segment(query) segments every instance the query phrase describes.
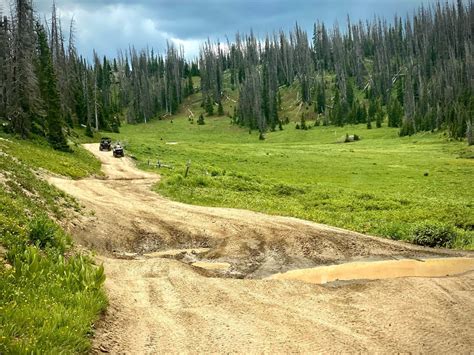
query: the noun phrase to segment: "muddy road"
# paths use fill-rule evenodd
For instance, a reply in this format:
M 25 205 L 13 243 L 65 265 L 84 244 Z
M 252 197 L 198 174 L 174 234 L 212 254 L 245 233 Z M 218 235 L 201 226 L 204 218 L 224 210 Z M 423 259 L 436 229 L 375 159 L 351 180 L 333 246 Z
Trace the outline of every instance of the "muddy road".
M 421 263 L 428 258 L 451 257 L 473 257 L 469 253 L 430 249 L 368 236 L 293 218 L 273 216 L 243 210 L 192 206 L 170 201 L 151 191 L 151 186 L 160 179 L 157 175 L 137 170 L 130 159 L 115 159 L 110 152 L 99 152 L 97 144 L 85 146 L 101 160 L 105 177 L 73 180 L 56 177 L 49 178 L 50 182 L 78 199 L 85 207 L 86 212 L 71 219 L 67 226 L 79 244 L 98 252 L 98 262 L 103 262 L 107 273 L 106 287 L 110 300 L 109 310 L 97 328 L 93 349 L 115 353 L 195 352 L 322 352 L 357 351 L 474 352 L 474 267 L 472 263 L 462 263 L 468 267 L 448 269 L 443 277 L 410 277 L 418 274 L 405 273 L 400 277 L 381 280 L 352 280 L 348 277 L 324 285 L 302 282 L 303 278 L 279 279 L 275 275 L 298 269 L 308 269 L 320 266 L 357 262 L 408 259 Z

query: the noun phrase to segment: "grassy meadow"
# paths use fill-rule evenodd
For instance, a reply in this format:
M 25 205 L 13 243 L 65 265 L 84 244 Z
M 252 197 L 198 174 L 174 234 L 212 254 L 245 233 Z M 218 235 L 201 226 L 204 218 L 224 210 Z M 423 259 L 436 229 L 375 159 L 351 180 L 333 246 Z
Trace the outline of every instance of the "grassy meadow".
M 194 95 L 184 105 L 181 114 L 165 120 L 155 120 L 146 124 L 122 126 L 120 134 L 111 135 L 126 144 L 128 152 L 135 157 L 140 168 L 154 170 L 162 174 L 162 181 L 154 188 L 157 192 L 178 201 L 198 205 L 242 208 L 274 214 L 292 216 L 375 235 L 404 240 L 412 240 L 412 230 L 421 224 L 440 224 L 456 231 L 456 238 L 449 246 L 457 248 L 474 249 L 474 149 L 466 146 L 465 142 L 449 141 L 443 133 L 423 133 L 410 137 L 399 138 L 397 129 L 384 127 L 368 130 L 365 125 L 338 127 L 314 127 L 306 131 L 295 129 L 295 122 L 285 125 L 283 131 L 267 133 L 264 141 L 258 141 L 258 133 L 231 124 L 229 116 L 205 118 L 205 125 L 195 124 L 201 109 L 198 95 Z M 339 143 L 347 134 L 358 134 L 362 140 L 352 143 Z M 282 110 L 297 118 L 297 107 L 291 107 L 291 99 L 283 99 L 289 105 Z M 235 104 L 231 96 L 225 103 L 226 113 L 232 113 Z M 188 178 L 183 178 L 187 161 L 191 161 Z M 155 167 L 157 160 L 173 169 Z M 190 121 L 188 108 L 194 113 L 194 122 Z

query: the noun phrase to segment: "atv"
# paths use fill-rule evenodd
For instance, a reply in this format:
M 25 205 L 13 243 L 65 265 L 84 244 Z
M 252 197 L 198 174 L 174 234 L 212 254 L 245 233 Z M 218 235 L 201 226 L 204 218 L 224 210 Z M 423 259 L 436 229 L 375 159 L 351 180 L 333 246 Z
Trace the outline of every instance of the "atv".
M 117 158 L 122 157 L 124 157 L 124 152 L 123 147 L 119 144 L 121 143 L 118 143 L 114 146 L 113 151 L 113 156 Z
M 110 151 L 111 149 L 111 139 L 107 137 L 102 137 L 100 142 L 100 146 L 99 147 L 100 151 Z

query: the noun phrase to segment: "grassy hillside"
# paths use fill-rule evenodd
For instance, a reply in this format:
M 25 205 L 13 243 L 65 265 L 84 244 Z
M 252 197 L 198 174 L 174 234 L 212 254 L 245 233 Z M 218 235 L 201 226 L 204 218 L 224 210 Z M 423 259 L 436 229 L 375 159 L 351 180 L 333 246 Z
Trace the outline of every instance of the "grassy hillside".
M 257 133 L 230 124 L 230 117 L 206 117 L 204 126 L 196 125 L 197 116 L 202 112 L 198 95 L 193 95 L 183 107 L 182 114 L 163 121 L 154 121 L 146 125 L 124 126 L 116 137 L 126 143 L 129 152 L 136 156 L 140 168 L 157 170 L 164 177 L 156 189 L 160 193 L 179 201 L 200 205 L 245 208 L 269 213 L 298 217 L 362 232 L 396 239 L 411 240 L 416 230 L 448 230 L 453 236 L 450 247 L 474 249 L 474 192 L 472 188 L 472 175 L 474 171 L 473 149 L 460 142 L 451 142 L 441 133 L 426 133 L 404 138 L 398 137 L 398 129 L 386 128 L 368 130 L 365 125 L 337 127 L 314 127 L 307 131 L 296 130 L 294 121 L 284 127 L 283 131 L 268 133 L 265 141 L 259 141 Z M 284 95 L 283 110 L 291 105 L 295 90 L 288 88 Z M 347 134 L 358 134 L 363 139 L 352 143 L 337 143 Z M 157 169 L 147 166 L 156 164 L 157 159 L 174 169 Z M 232 96 L 225 102 L 225 112 L 233 112 L 234 103 Z M 183 178 L 187 160 L 191 162 L 189 178 Z M 194 122 L 190 122 L 188 108 L 194 113 Z M 296 111 L 290 116 L 296 121 Z
M 74 178 L 80 178 L 99 171 L 100 165 L 85 151 L 77 147 L 72 154 L 58 153 L 40 142 L 20 141 L 3 135 L 0 140 L 0 353 L 67 353 L 86 352 L 90 347 L 88 336 L 91 332 L 91 324 L 105 307 L 107 302 L 102 287 L 104 279 L 103 269 L 96 267 L 90 259 L 77 253 L 73 248 L 70 238 L 55 221 L 64 218 L 65 208 L 80 208 L 75 201 L 40 178 L 42 169 Z

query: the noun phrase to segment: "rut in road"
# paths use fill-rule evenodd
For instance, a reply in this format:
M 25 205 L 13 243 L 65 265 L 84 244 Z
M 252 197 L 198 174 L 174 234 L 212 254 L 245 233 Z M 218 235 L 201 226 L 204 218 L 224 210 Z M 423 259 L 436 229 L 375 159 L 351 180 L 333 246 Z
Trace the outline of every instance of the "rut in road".
M 443 278 L 408 278 L 323 286 L 291 281 L 261 279 L 276 273 L 302 268 L 367 259 L 421 258 L 435 256 L 465 256 L 469 253 L 430 249 L 368 236 L 293 218 L 272 216 L 243 210 L 192 206 L 171 201 L 152 192 L 150 187 L 160 178 L 156 175 L 138 170 L 130 159 L 115 159 L 109 152 L 99 152 L 97 144 L 85 146 L 101 160 L 105 177 L 76 180 L 51 177 L 50 182 L 80 200 L 89 212 L 76 218 L 68 227 L 78 242 L 99 253 L 107 274 L 106 287 L 111 304 L 107 314 L 97 330 L 95 348 L 115 352 L 148 353 L 167 351 L 177 352 L 320 351 L 473 351 L 474 343 L 471 334 L 474 329 L 473 290 L 474 272 Z M 230 267 L 208 271 L 190 266 L 195 261 L 226 264 Z

